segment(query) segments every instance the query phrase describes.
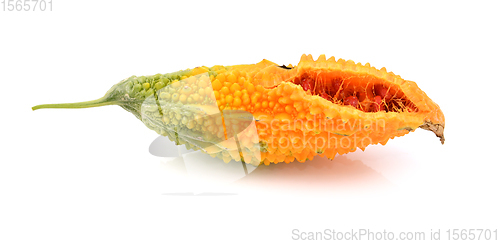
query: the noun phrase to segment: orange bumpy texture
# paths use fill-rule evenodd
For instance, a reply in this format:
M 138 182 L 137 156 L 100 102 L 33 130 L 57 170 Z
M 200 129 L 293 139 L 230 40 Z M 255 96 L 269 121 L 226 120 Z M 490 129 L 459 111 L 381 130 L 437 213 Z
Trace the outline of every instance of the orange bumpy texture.
M 388 140 L 408 133 L 423 125 L 438 125 L 443 129 L 445 123 L 444 116 L 438 105 L 431 100 L 414 82 L 405 80 L 391 72 L 387 72 L 385 68 L 379 69 L 366 65 L 332 57 L 327 60 L 323 54 L 315 62 L 311 55 L 303 55 L 298 65 L 285 67 L 266 60 L 251 65 L 217 66 L 207 69 L 218 74 L 210 77 L 219 110 L 246 110 L 255 116 L 261 148 L 261 159 L 264 164 L 283 162 L 288 163 L 296 159 L 301 162 L 313 159 L 315 155 L 325 156 L 331 159 L 337 154 L 343 154 L 354 151 L 358 148 L 364 150 L 368 145 L 380 143 L 384 146 Z M 191 76 L 207 71 L 206 67 L 192 69 Z

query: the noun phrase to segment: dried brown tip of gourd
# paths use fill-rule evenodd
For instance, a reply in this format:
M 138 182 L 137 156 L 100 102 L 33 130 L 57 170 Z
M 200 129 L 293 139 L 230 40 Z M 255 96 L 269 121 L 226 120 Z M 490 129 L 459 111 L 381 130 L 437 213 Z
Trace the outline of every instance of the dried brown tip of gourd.
M 445 140 L 444 135 L 444 125 L 440 124 L 433 124 L 432 122 L 428 121 L 427 121 L 422 125 L 418 127 L 420 128 L 431 131 L 438 137 L 439 137 L 442 144 L 444 144 Z

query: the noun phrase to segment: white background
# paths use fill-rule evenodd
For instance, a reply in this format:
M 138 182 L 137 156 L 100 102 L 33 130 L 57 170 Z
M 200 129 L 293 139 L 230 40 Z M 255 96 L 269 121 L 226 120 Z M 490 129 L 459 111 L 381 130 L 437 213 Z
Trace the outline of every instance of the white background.
M 0 12 L 1 151 L 0 178 L 0 243 L 175 243 L 214 240 L 221 243 L 283 243 L 293 241 L 292 229 L 317 232 L 332 228 L 338 231 L 365 228 L 375 231 L 411 232 L 424 231 L 429 241 L 431 229 L 441 229 L 441 243 L 446 243 L 446 229 L 479 228 L 500 229 L 498 137 L 499 45 L 498 28 L 500 19 L 496 2 L 476 1 L 468 3 L 437 1 L 407 3 L 399 2 L 317 1 L 249 2 L 129 1 L 53 1 L 53 10 L 49 12 Z M 293 163 L 260 168 L 236 184 L 230 185 L 223 194 L 191 196 L 171 193 L 190 192 L 180 170 L 147 152 L 149 145 L 157 136 L 132 115 L 117 106 L 75 110 L 48 110 L 30 111 L 32 106 L 43 103 L 76 102 L 99 98 L 114 84 L 128 76 L 166 73 L 198 66 L 226 65 L 256 63 L 264 58 L 279 64 L 297 64 L 303 52 L 316 58 L 321 54 L 387 68 L 406 79 L 415 81 L 442 109 L 446 117 L 446 142 L 443 146 L 431 132 L 420 130 L 390 141 L 386 146 L 374 146 L 329 161 L 318 158 L 305 164 Z

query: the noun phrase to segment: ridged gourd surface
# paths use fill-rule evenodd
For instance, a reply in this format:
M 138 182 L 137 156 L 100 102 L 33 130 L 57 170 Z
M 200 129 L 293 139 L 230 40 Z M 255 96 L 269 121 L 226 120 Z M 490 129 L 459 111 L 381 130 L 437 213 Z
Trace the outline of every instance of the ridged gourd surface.
M 332 57 L 328 59 L 322 54 L 316 61 L 310 56 L 303 55 L 298 65 L 279 66 L 272 62 L 264 60 L 256 64 L 227 66 L 199 67 L 172 73 L 128 78 L 114 86 L 103 98 L 85 103 L 65 104 L 51 107 L 69 108 L 99 106 L 110 104 L 116 104 L 131 112 L 152 130 L 190 148 L 197 149 L 225 161 L 240 160 L 256 165 L 284 162 L 312 160 L 316 155 L 333 159 L 335 155 L 352 152 L 359 148 L 363 150 L 370 144 L 385 144 L 390 139 L 407 134 L 419 127 L 433 132 L 444 142 L 444 116 L 441 110 L 414 82 L 403 79 L 384 68 L 380 69 Z M 254 117 L 241 120 L 231 118 L 242 111 Z M 49 105 L 38 105 L 34 109 L 50 107 Z

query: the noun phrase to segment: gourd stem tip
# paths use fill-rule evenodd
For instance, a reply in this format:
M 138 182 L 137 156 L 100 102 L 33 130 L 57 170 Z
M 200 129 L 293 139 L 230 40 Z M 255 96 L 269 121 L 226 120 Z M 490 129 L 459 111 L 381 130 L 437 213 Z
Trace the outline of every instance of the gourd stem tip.
M 73 103 L 48 104 L 37 105 L 37 106 L 32 107 L 33 112 L 34 111 L 39 109 L 54 108 L 63 108 L 68 109 L 85 108 L 96 107 L 110 105 L 114 105 L 118 103 L 115 101 L 109 101 L 104 97 L 99 99 L 89 101 Z

